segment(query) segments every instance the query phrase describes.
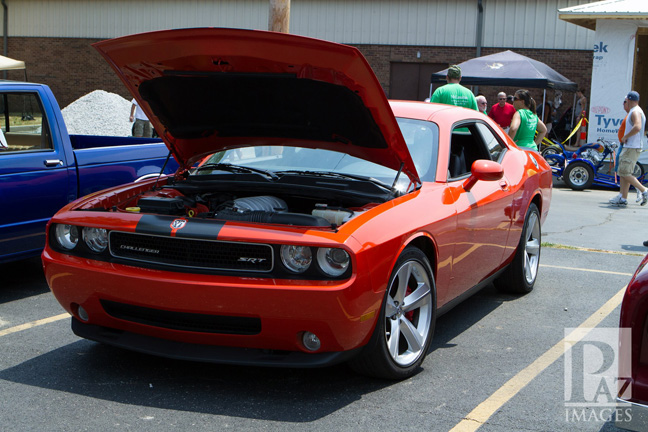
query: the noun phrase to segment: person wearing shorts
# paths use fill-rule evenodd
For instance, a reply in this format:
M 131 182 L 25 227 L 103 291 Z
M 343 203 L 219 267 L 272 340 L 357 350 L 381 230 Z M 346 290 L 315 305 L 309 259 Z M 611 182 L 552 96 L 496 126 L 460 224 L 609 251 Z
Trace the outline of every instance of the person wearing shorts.
M 641 184 L 633 174 L 635 165 L 643 148 L 643 144 L 642 140 L 645 133 L 645 127 L 646 119 L 645 115 L 639 106 L 639 93 L 635 91 L 631 91 L 627 95 L 624 101 L 624 108 L 628 113 L 622 126 L 625 132 L 620 140 L 623 147 L 619 156 L 618 171 L 620 179 L 620 193 L 609 201 L 609 203 L 620 207 L 627 207 L 627 196 L 629 191 L 629 187 L 632 186 L 637 190 L 637 197 L 636 201 L 643 206 L 648 203 L 648 189 Z
M 150 122 L 148 118 L 135 99 L 132 99 L 131 104 L 132 102 L 130 117 L 130 121 L 133 122 L 132 133 L 133 137 L 152 137 L 152 127 Z

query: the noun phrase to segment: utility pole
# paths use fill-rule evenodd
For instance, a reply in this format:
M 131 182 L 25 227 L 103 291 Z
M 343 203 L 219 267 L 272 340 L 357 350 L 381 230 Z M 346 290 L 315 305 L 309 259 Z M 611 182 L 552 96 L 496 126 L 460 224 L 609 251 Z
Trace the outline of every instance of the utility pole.
M 268 29 L 271 31 L 289 33 L 290 9 L 290 0 L 269 0 L 270 7 L 269 10 L 269 18 Z

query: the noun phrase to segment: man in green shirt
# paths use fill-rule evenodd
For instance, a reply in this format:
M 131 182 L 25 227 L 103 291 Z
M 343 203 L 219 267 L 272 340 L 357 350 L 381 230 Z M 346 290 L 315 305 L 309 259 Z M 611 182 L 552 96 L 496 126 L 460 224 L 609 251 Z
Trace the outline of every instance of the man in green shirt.
M 454 65 L 448 68 L 446 80 L 449 83 L 436 89 L 433 94 L 430 102 L 435 103 L 439 103 L 458 106 L 478 110 L 476 99 L 472 92 L 465 87 L 459 84 L 461 80 L 461 70 L 459 66 Z

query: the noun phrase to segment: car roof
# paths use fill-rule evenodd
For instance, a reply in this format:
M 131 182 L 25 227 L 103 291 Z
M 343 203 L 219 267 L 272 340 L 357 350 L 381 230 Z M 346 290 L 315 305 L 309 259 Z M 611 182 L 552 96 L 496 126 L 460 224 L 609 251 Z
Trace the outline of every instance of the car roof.
M 451 118 L 455 121 L 465 118 L 479 118 L 480 113 L 474 110 L 450 105 L 426 102 L 418 101 L 394 100 L 390 100 L 390 105 L 396 117 L 401 117 L 431 121 L 433 118 L 438 119 L 444 119 Z

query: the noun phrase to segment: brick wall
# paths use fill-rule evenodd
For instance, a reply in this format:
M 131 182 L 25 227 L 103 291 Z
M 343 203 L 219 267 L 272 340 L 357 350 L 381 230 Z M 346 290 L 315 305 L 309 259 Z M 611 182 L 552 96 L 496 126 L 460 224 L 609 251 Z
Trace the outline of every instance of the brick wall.
M 98 89 L 119 94 L 130 100 L 129 95 L 124 86 L 108 64 L 90 44 L 99 40 L 91 39 L 53 38 L 25 38 L 9 37 L 8 42 L 8 57 L 25 61 L 29 81 L 46 84 L 51 88 L 59 103 L 62 108 L 84 95 Z M 24 79 L 23 73 L 18 71 L 10 71 L 7 78 L 20 80 Z
M 125 98 L 131 99 L 124 86 L 101 56 L 90 46 L 96 39 L 50 38 L 29 38 L 9 37 L 8 42 L 8 55 L 13 58 L 25 61 L 29 80 L 50 85 L 62 108 L 89 92 L 99 89 L 119 94 Z M 390 71 L 391 62 L 447 63 L 448 65 L 465 61 L 475 56 L 475 48 L 450 47 L 413 46 L 357 45 L 376 74 L 385 92 L 389 95 Z M 545 63 L 584 88 L 586 97 L 589 95 L 592 66 L 592 52 L 587 50 L 580 51 L 515 49 L 515 52 Z M 491 105 L 495 103 L 497 92 L 502 91 L 512 94 L 517 88 L 499 88 L 480 86 L 480 92 L 485 94 Z M 24 80 L 22 71 L 7 71 L 7 79 Z M 538 103 L 542 100 L 542 89 L 529 89 Z M 506 49 L 483 48 L 482 55 L 489 55 Z M 562 101 L 566 107 L 572 104 L 572 94 L 566 94 Z
M 475 57 L 476 52 L 475 48 L 452 47 L 414 46 L 357 45 L 375 72 L 385 92 L 389 95 L 390 75 L 390 62 L 427 63 L 447 63 L 448 65 L 460 63 Z M 537 49 L 511 49 L 517 53 L 542 62 L 546 64 L 583 88 L 585 96 L 589 98 L 592 68 L 592 50 L 559 50 Z M 497 103 L 497 93 L 503 91 L 511 95 L 519 88 L 513 87 L 502 87 L 480 86 L 478 90 L 488 98 L 489 106 Z M 528 89 L 538 104 L 541 104 L 543 93 L 542 89 Z M 481 56 L 495 54 L 508 48 L 482 48 Z M 563 101 L 563 109 L 571 105 L 573 101 L 573 94 L 564 92 Z M 547 99 L 553 99 L 553 91 L 547 91 Z M 416 57 L 419 52 L 421 57 Z

